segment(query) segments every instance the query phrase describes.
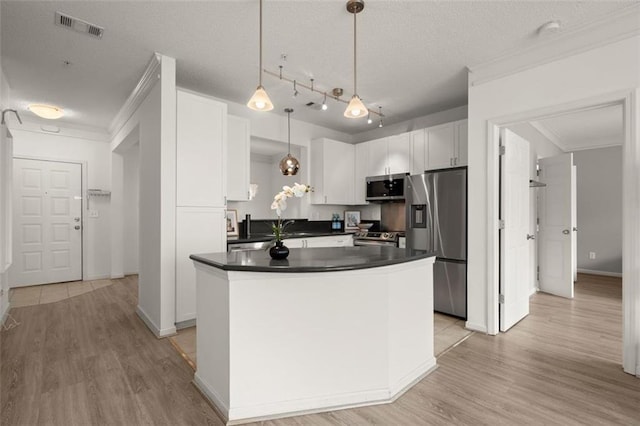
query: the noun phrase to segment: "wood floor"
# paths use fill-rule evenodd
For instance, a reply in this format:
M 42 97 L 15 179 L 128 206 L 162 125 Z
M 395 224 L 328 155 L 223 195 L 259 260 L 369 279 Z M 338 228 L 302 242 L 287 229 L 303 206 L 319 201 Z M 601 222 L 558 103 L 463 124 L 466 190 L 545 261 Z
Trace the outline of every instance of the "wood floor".
M 531 314 L 507 333 L 494 337 L 476 333 L 438 359 L 439 368 L 392 404 L 281 419 L 260 423 L 267 425 L 336 425 L 539 424 L 578 425 L 607 424 L 640 425 L 640 380 L 621 372 L 621 297 L 620 280 L 580 275 L 574 301 L 541 294 L 531 297 Z M 157 340 L 134 313 L 137 290 L 135 279 L 113 280 L 113 285 L 60 302 L 12 309 L 11 314 L 21 325 L 0 334 L 0 425 L 133 425 L 142 424 L 191 425 L 222 424 L 213 411 L 190 383 L 193 373 L 167 339 Z

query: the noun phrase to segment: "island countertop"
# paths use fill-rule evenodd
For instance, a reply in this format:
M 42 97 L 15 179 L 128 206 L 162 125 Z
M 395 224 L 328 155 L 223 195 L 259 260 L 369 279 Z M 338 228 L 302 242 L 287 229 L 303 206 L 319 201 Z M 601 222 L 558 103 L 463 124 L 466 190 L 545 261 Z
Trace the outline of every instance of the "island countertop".
M 436 253 L 420 250 L 381 246 L 357 246 L 349 247 L 303 248 L 292 248 L 287 259 L 281 260 L 272 260 L 267 251 L 249 251 L 225 253 L 194 254 L 189 257 L 196 262 L 227 271 L 263 272 L 287 272 L 296 273 L 342 271 L 372 268 L 409 262 L 434 256 Z

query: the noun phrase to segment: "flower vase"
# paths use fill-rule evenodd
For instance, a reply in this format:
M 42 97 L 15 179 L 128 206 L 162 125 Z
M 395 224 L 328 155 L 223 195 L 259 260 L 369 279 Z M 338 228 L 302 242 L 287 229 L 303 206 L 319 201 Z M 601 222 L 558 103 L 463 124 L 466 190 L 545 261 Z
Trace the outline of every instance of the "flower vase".
M 285 246 L 284 245 L 282 241 L 276 241 L 275 245 L 274 246 L 270 248 L 269 253 L 272 259 L 285 259 L 288 257 L 289 253 L 289 249 Z

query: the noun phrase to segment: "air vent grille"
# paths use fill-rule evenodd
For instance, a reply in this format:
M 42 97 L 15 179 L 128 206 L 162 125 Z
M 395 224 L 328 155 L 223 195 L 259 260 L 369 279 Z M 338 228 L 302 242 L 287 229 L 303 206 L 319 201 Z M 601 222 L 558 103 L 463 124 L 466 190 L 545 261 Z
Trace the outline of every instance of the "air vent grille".
M 88 35 L 97 38 L 102 38 L 105 29 L 98 26 L 87 22 L 83 20 L 64 14 L 60 12 L 55 12 L 55 24 L 72 30 L 79 33 Z

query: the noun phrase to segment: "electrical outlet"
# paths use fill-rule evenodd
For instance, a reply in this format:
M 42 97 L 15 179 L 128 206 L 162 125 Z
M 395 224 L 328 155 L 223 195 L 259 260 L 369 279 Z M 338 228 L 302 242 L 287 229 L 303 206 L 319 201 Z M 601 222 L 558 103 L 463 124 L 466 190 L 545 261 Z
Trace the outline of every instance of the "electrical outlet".
M 589 252 L 589 259 L 594 260 L 592 259 L 596 259 L 596 253 L 594 252 Z
M 89 210 L 89 217 L 92 218 L 99 218 L 99 211 L 97 210 Z

